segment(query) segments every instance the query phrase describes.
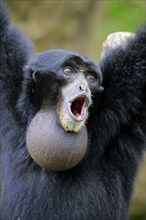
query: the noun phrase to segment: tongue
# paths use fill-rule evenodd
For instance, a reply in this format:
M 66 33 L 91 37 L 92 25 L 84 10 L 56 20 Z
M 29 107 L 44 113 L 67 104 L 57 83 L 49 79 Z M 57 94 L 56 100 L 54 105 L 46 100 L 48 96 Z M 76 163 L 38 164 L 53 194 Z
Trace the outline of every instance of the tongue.
M 83 96 L 79 97 L 73 101 L 71 106 L 71 110 L 74 116 L 79 120 L 81 120 L 84 116 L 84 109 L 86 105 L 86 102 L 85 97 L 81 97 Z

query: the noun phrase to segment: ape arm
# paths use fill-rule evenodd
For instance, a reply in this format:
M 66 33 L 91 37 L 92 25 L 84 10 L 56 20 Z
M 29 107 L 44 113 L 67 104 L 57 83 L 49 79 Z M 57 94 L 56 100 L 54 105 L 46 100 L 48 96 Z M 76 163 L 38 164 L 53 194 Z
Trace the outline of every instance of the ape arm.
M 145 125 L 146 121 L 146 115 L 145 117 L 146 107 L 146 36 L 146 25 L 137 33 L 127 40 L 125 44 L 120 44 L 113 48 L 106 50 L 106 51 L 100 63 L 104 79 L 103 84 L 105 88 L 103 95 L 101 99 L 101 107 L 105 109 L 107 116 L 111 122 L 106 124 L 110 125 L 109 126 L 113 125 L 113 133 L 116 132 L 117 128 L 120 129 L 124 125 L 129 124 L 132 126 L 138 124 L 138 125 L 143 133 L 146 133 Z M 112 118 L 110 113 L 112 113 Z
M 11 26 L 9 17 L 6 10 L 4 3 L 0 0 L 0 87 L 1 101 L 0 99 L 1 104 L 4 103 L 8 104 L 9 106 L 14 107 L 15 104 L 21 89 L 21 83 L 23 76 L 23 67 L 27 60 L 30 54 L 31 50 L 30 44 L 25 39 L 18 30 Z

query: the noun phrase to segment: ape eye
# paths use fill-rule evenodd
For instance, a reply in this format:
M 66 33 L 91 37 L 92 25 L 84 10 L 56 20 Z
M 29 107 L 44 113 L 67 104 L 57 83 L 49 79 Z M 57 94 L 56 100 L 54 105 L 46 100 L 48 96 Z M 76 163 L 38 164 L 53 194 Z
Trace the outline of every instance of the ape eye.
M 90 74 L 92 73 L 86 75 L 87 80 L 95 82 L 93 81 L 97 81 L 97 78 L 95 74 Z
M 73 69 L 70 67 L 66 67 L 64 68 L 64 72 L 66 75 L 70 75 L 74 73 Z

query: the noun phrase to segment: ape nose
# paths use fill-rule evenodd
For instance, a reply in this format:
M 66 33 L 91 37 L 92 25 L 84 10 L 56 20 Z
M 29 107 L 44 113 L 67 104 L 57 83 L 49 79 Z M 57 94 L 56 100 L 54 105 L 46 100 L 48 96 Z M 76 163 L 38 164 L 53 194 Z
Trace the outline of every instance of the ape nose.
M 87 86 L 85 84 L 81 84 L 79 87 L 79 90 L 82 91 L 86 91 L 87 90 Z

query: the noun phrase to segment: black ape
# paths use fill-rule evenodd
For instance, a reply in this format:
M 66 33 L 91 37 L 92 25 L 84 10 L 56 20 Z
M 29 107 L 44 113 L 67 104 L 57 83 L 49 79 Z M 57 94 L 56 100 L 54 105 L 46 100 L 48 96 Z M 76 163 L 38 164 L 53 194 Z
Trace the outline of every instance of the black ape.
M 0 220 L 58 220 L 126 220 L 128 216 L 128 209 L 134 180 L 144 148 L 146 114 L 146 27 L 139 31 L 133 39 L 129 40 L 126 48 L 119 47 L 108 52 L 100 64 L 103 76 L 103 84 L 100 68 L 88 59 L 76 52 L 60 50 L 51 51 L 33 56 L 31 52 L 31 46 L 17 30 L 11 26 L 3 4 L 0 0 L 0 36 L 1 40 L 0 47 L 0 135 L 1 157 L 1 173 L 2 187 L 0 209 Z M 46 135 L 40 138 L 40 143 L 35 142 L 39 134 Z M 53 161 L 53 166 L 47 164 Z M 101 82 L 104 88 L 102 92 Z M 62 164 L 56 167 L 56 163 Z M 36 126 L 35 120 L 39 122 Z M 42 154 L 41 145 L 44 150 Z M 62 146 L 63 141 L 66 147 Z M 33 136 L 33 140 L 28 138 Z M 77 145 L 81 154 L 78 152 Z M 72 147 L 73 151 L 69 152 Z
M 21 105 L 23 102 L 24 97 L 37 108 L 34 112 L 35 115 L 28 127 L 26 135 L 26 143 L 30 154 L 34 160 L 40 165 L 50 170 L 57 171 L 62 171 L 73 167 L 82 159 L 86 152 L 87 148 L 87 132 L 85 122 L 88 117 L 88 110 L 91 103 L 91 94 L 99 93 L 103 91 L 103 87 L 101 86 L 102 76 L 99 66 L 90 61 L 85 57 L 78 53 L 64 50 L 50 50 L 50 51 L 38 54 L 33 58 L 31 58 L 25 69 L 25 74 L 24 87 L 18 104 L 21 112 L 25 111 Z M 29 79 L 30 83 L 25 82 Z

